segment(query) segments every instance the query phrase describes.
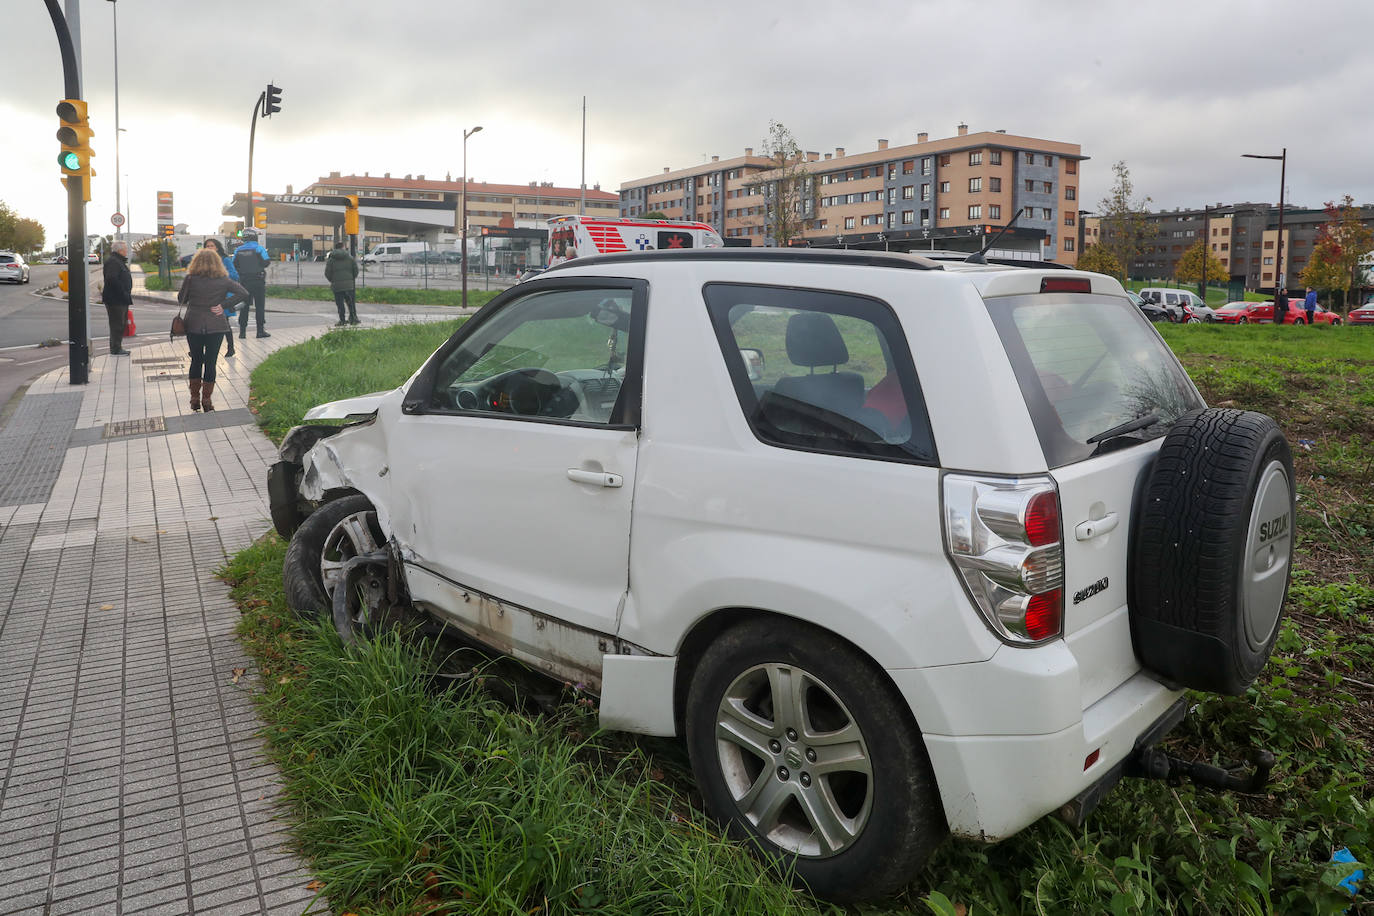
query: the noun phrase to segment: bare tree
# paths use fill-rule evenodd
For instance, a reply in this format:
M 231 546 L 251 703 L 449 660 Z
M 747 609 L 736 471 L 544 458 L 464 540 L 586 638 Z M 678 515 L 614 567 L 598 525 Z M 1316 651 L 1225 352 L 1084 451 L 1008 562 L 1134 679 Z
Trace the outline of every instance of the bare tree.
M 756 195 L 762 198 L 762 203 L 749 205 L 762 207 L 761 218 L 751 224 L 763 227 L 767 238 L 780 247 L 786 247 L 792 239 L 802 235 L 808 221 L 813 218 L 815 211 L 814 191 L 816 182 L 806 166 L 805 155 L 789 129 L 779 122 L 770 120 L 768 134 L 761 146 L 762 154 L 772 160 L 772 168 L 758 174 L 760 178 L 747 184 L 751 197 Z
M 1116 178 L 1109 194 L 1098 205 L 1101 231 L 1098 243 L 1104 250 L 1114 256 L 1123 273 L 1128 276 L 1132 262 L 1145 250 L 1145 243 L 1155 237 L 1158 231 L 1148 218 L 1148 207 L 1151 197 L 1132 201 L 1133 189 L 1129 169 L 1124 161 L 1117 161 L 1113 167 Z

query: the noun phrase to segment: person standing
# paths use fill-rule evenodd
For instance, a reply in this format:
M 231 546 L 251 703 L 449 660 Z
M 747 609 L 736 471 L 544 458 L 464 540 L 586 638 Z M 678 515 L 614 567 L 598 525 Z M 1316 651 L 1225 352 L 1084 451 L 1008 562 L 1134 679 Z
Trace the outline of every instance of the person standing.
M 355 286 L 358 266 L 346 249 L 342 241 L 337 241 L 327 259 L 325 266 L 325 277 L 330 282 L 339 316 L 336 326 L 341 327 L 347 324 L 357 325 L 360 323 L 356 313 L 356 293 Z M 344 312 L 347 306 L 347 320 Z
M 271 337 L 265 329 L 265 278 L 269 257 L 266 251 L 257 241 L 258 235 L 254 228 L 245 228 L 242 233 L 244 241 L 234 252 L 233 263 L 239 278 L 238 282 L 250 293 L 256 312 L 257 338 Z M 239 312 L 239 339 L 246 338 L 249 310 L 245 308 Z
M 186 306 L 185 323 L 190 354 L 189 382 L 190 406 L 193 411 L 214 411 L 212 396 L 216 379 L 216 366 L 220 345 L 226 332 L 230 331 L 229 321 L 224 315 L 224 304 L 247 303 L 251 295 L 245 287 L 230 279 L 222 262 L 213 249 L 206 247 L 196 253 L 189 266 L 178 295 L 178 302 Z
M 102 301 L 105 305 L 109 324 L 109 351 L 111 355 L 127 355 L 128 351 L 122 348 L 122 343 L 128 314 L 132 301 L 132 278 L 128 263 L 129 245 L 124 240 L 117 240 L 111 246 L 110 251 L 103 264 L 103 278 Z
M 1313 325 L 1317 302 L 1317 293 L 1315 289 L 1307 287 L 1304 303 L 1304 307 L 1306 314 L 1306 320 L 1309 327 Z
M 239 277 L 231 259 L 226 254 L 218 239 L 212 238 L 207 238 L 204 243 L 204 247 L 211 249 L 220 257 L 230 279 L 238 283 Z M 230 329 L 225 334 L 226 345 L 225 358 L 236 356 L 232 326 L 237 313 L 232 303 L 228 303 L 224 306 L 224 314 L 230 325 Z
M 1275 297 L 1273 309 L 1273 322 L 1275 326 L 1282 326 L 1286 320 L 1289 308 L 1289 299 L 1287 287 L 1279 289 Z

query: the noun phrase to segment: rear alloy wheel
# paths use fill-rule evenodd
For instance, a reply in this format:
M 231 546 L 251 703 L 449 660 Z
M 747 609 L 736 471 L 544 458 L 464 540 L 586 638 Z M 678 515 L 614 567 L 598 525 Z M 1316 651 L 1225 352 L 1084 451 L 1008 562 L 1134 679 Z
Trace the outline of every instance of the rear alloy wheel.
M 1130 578 L 1132 638 L 1140 662 L 1174 685 L 1233 695 L 1243 693 L 1262 668 L 1277 637 L 1289 583 L 1295 527 L 1295 489 L 1291 451 L 1276 422 L 1266 415 L 1241 410 L 1210 408 L 1182 415 L 1166 436 L 1144 488 L 1132 538 Z
M 706 652 L 693 675 L 686 707 L 687 745 L 700 788 L 710 810 L 736 839 L 752 840 L 755 850 L 817 895 L 840 902 L 890 895 L 908 882 L 947 832 L 929 760 L 909 711 L 879 668 L 849 645 L 801 622 L 758 621 L 747 622 L 724 632 Z
M 1238 324 L 1248 324 L 1248 318 L 1242 315 L 1238 320 Z
M 350 495 L 327 503 L 306 518 L 293 535 L 284 562 L 284 585 L 288 606 L 303 618 L 333 614 L 332 596 L 346 564 L 356 556 L 373 552 L 385 545 L 386 540 L 380 529 L 375 508 L 363 495 Z

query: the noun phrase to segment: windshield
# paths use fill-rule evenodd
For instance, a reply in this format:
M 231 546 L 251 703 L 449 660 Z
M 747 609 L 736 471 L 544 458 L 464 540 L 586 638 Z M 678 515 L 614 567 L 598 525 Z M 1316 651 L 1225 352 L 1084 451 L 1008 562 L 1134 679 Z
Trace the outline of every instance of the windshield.
M 1043 295 L 989 299 L 986 304 L 1011 362 L 1050 468 L 1068 465 L 1124 443 L 1159 437 L 1185 412 L 1206 406 L 1176 358 L 1137 308 L 1124 298 Z M 1118 426 L 1126 431 L 1103 437 Z

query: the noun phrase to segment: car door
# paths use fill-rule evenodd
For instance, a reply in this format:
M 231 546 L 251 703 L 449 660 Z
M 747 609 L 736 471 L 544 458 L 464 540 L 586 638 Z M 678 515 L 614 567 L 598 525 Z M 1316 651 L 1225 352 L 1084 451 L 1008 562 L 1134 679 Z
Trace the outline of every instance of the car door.
M 528 283 L 479 315 L 434 355 L 408 392 L 388 445 L 392 463 L 400 498 L 393 527 L 412 564 L 457 586 L 600 633 L 613 633 L 628 577 L 630 516 L 638 446 L 637 429 L 646 301 L 643 281 L 572 279 Z M 475 619 L 483 613 L 479 601 L 464 601 L 449 611 Z

